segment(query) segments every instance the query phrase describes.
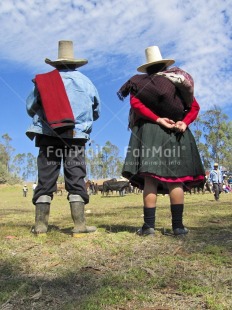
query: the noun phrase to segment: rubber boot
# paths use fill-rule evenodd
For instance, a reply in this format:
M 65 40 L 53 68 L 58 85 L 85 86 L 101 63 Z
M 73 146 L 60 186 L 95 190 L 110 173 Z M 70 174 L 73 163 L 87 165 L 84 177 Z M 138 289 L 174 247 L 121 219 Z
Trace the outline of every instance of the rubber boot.
M 34 234 L 46 234 L 48 229 L 48 224 L 50 209 L 50 204 L 48 203 L 36 203 L 35 208 L 36 206 L 35 220 Z
M 85 206 L 84 202 L 78 201 L 74 201 L 76 202 L 70 202 L 71 214 L 74 223 L 74 227 L 72 231 L 73 232 L 73 236 L 77 236 L 74 234 L 88 233 L 95 232 L 97 228 L 94 226 L 86 226 L 84 211 Z

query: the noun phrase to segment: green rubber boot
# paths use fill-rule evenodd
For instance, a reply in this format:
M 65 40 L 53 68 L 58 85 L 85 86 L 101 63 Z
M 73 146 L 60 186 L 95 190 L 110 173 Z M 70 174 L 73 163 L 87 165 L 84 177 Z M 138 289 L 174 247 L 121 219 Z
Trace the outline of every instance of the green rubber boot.
M 70 202 L 71 215 L 74 223 L 74 227 L 72 231 L 73 232 L 73 236 L 84 233 L 91 233 L 96 231 L 98 229 L 94 226 L 86 226 L 84 211 L 85 206 L 84 202 L 76 201 L 74 202 Z
M 46 234 L 48 229 L 48 224 L 50 209 L 50 204 L 48 203 L 36 203 L 35 208 L 36 206 L 35 220 L 34 234 Z

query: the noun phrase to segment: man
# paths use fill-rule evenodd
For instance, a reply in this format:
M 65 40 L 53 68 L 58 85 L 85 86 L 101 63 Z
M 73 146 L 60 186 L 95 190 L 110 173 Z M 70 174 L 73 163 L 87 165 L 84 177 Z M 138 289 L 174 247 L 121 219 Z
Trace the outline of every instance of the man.
M 209 175 L 210 180 L 213 185 L 213 189 L 215 200 L 217 201 L 219 200 L 219 196 L 222 191 L 223 176 L 222 173 L 219 168 L 218 163 L 214 163 L 214 167 L 212 171 L 210 173 L 210 177 Z
M 232 176 L 230 175 L 228 180 L 228 184 L 231 189 L 232 189 Z
M 27 185 L 24 185 L 23 190 L 23 197 L 26 197 L 27 195 L 28 190 Z
M 98 119 L 100 111 L 100 99 L 97 90 L 91 81 L 76 69 L 88 63 L 87 59 L 74 59 L 73 45 L 73 41 L 59 41 L 58 46 L 58 59 L 54 61 L 46 58 L 44 62 L 52 66 L 56 69 L 44 74 L 37 75 L 33 81 L 35 85 L 33 90 L 27 98 L 27 112 L 33 119 L 33 123 L 25 134 L 32 140 L 35 138 L 35 144 L 39 149 L 39 153 L 37 161 L 38 167 L 38 184 L 35 190 L 32 202 L 36 206 L 34 234 L 42 234 L 47 232 L 51 200 L 56 189 L 57 180 L 60 172 L 61 164 L 63 161 L 65 183 L 71 210 L 71 215 L 74 222 L 73 234 L 94 232 L 97 227 L 87 227 L 85 223 L 84 207 L 89 201 L 84 180 L 86 173 L 85 159 L 84 155 L 85 149 L 85 144 L 89 139 L 89 135 L 92 129 L 92 122 Z
M 32 186 L 33 192 L 34 195 L 35 189 L 37 187 L 37 183 L 35 181 Z

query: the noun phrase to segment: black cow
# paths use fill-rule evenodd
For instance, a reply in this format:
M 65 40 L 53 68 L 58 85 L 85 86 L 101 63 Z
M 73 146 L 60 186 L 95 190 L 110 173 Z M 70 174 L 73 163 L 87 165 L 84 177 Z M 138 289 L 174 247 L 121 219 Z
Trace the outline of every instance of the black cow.
M 98 185 L 98 192 L 99 190 L 102 194 L 103 190 L 103 185 Z
M 129 181 L 113 181 L 115 182 L 110 181 L 106 181 L 104 182 L 103 183 L 103 194 L 105 193 L 109 193 L 109 191 L 118 191 L 121 197 L 122 195 L 123 197 L 123 193 L 125 189 L 129 187 Z
M 102 188 L 101 192 L 104 197 L 104 195 L 106 193 L 107 196 L 109 193 L 109 189 L 108 191 L 104 192 L 104 190 L 103 185 L 104 183 L 103 181 Z M 111 178 L 113 179 L 110 179 L 104 182 L 113 183 L 111 182 L 117 182 L 117 179 L 115 178 Z M 111 189 L 111 191 L 113 195 L 113 191 Z

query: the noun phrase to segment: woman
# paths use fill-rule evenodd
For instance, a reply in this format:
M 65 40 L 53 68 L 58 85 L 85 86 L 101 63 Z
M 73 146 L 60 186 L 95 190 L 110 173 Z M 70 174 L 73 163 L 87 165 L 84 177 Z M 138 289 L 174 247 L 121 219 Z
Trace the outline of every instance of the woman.
M 137 231 L 138 235 L 154 235 L 157 193 L 169 193 L 170 197 L 172 220 L 172 227 L 174 235 L 180 235 L 187 234 L 188 230 L 183 224 L 184 196 L 184 190 L 188 190 L 195 185 L 204 182 L 205 174 L 193 135 L 187 126 L 196 119 L 200 108 L 197 102 L 193 96 L 193 81 L 190 75 L 178 68 L 166 69 L 176 61 L 169 59 L 163 59 L 158 46 L 152 46 L 145 49 L 147 63 L 137 68 L 138 71 L 146 74 L 135 75 L 122 86 L 118 92 L 119 98 L 123 100 L 126 96 L 130 94 L 130 102 L 131 106 L 130 121 L 129 125 L 132 131 L 126 158 L 123 169 L 122 175 L 130 180 L 132 185 L 143 189 L 144 215 L 144 225 Z

